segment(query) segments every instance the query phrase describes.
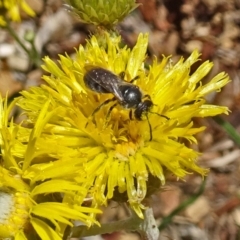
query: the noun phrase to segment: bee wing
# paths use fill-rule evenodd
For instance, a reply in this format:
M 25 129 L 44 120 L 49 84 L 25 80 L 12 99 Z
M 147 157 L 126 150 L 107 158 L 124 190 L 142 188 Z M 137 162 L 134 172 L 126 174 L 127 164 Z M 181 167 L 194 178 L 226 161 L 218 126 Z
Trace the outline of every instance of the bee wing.
M 123 102 L 124 100 L 123 96 L 121 91 L 119 91 L 119 86 L 122 84 L 119 82 L 113 82 L 111 88 L 112 86 L 112 92 L 116 98 L 117 98 L 119 102 Z
M 98 92 L 105 93 L 111 93 L 121 102 L 123 101 L 123 97 L 121 91 L 119 91 L 119 86 L 122 85 L 122 81 L 119 77 L 108 70 L 101 68 L 92 68 L 92 70 L 96 70 L 90 74 L 88 74 L 88 77 L 90 77 L 92 82 L 94 82 L 94 88 L 92 85 L 91 89 L 93 89 Z

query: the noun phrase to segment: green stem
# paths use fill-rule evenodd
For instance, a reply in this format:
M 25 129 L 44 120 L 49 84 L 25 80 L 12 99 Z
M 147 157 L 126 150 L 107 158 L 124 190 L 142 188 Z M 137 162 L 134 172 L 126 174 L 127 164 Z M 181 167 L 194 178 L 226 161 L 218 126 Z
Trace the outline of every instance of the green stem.
M 39 67 L 41 64 L 41 60 L 39 55 L 33 43 L 34 42 L 30 42 L 32 49 L 30 50 L 23 44 L 21 40 L 12 28 L 9 21 L 5 18 L 6 23 L 6 28 L 11 35 L 14 39 L 21 47 L 26 53 L 31 61 L 37 66 Z
M 228 122 L 224 120 L 221 117 L 217 116 L 212 118 L 227 132 L 227 133 L 234 141 L 237 145 L 240 145 L 240 136 L 237 132 L 235 128 Z
M 106 233 L 110 233 L 123 230 L 128 231 L 130 231 L 137 230 L 142 220 L 141 219 L 137 219 L 129 218 L 129 219 L 117 221 L 118 222 L 114 222 L 103 224 L 101 224 L 101 227 L 97 226 L 93 226 L 90 228 L 86 228 L 88 227 L 81 225 L 83 226 L 74 227 L 72 230 L 71 238 L 78 237 L 84 237 L 97 235 Z
M 10 25 L 9 21 L 6 19 L 5 18 L 6 24 L 7 22 L 6 27 L 8 31 L 12 36 L 15 40 L 22 48 L 27 54 L 30 58 L 31 55 L 29 51 L 26 47 L 21 41 L 20 39 Z
M 145 210 L 144 215 L 144 219 L 139 218 L 132 210 L 132 216 L 124 220 L 103 224 L 102 223 L 100 227 L 95 225 L 89 228 L 88 227 L 84 225 L 75 227 L 66 231 L 63 239 L 67 239 L 83 237 L 92 236 L 107 233 L 118 232 L 123 230 L 126 231 L 137 231 L 142 236 L 144 236 L 144 239 L 154 240 L 158 239 L 159 235 L 159 232 L 156 226 L 156 223 L 154 218 L 152 209 L 150 208 L 149 208 Z
M 34 46 L 34 42 L 33 40 L 31 41 L 30 42 L 32 49 L 32 53 L 31 55 L 33 60 L 34 58 L 34 62 L 37 67 L 40 67 L 42 63 L 41 57 L 36 49 L 35 44 Z

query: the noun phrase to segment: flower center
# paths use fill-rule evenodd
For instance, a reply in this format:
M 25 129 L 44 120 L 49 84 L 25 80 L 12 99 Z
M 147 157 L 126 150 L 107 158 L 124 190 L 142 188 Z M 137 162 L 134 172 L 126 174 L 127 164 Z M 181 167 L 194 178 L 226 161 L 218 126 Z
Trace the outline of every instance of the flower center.
M 123 161 L 128 161 L 129 157 L 130 156 L 134 156 L 136 152 L 140 146 L 140 145 L 137 144 L 132 142 L 126 142 L 128 143 L 116 144 L 115 151 L 115 158 L 116 158 Z
M 28 212 L 30 206 L 29 205 L 28 197 L 26 193 L 17 192 L 14 194 L 12 193 L 0 192 L 0 228 L 1 237 L 7 237 L 14 236 L 19 230 L 24 228 L 24 224 L 25 225 L 29 215 Z

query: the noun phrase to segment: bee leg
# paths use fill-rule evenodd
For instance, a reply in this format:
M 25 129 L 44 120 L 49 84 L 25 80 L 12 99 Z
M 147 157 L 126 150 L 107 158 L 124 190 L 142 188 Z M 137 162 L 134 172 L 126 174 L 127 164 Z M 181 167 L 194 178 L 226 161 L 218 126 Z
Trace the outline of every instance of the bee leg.
M 133 113 L 132 108 L 129 113 L 129 119 L 131 120 L 135 119 L 133 117 Z
M 120 73 L 119 76 L 122 80 L 123 80 L 125 76 L 125 72 L 124 71 Z
M 115 107 L 119 104 L 117 103 L 114 104 L 109 108 L 106 116 L 105 126 L 106 128 L 108 121 L 109 123 L 110 115 L 111 113 L 114 108 Z
M 116 100 L 116 98 L 114 97 L 110 99 L 108 99 L 102 103 L 92 112 L 91 117 L 92 119 L 96 113 L 105 105 L 106 105 L 111 102 Z M 88 123 L 88 121 L 85 126 L 85 129 L 87 127 Z
M 150 95 L 146 94 L 142 97 L 150 100 L 151 100 L 151 99 Z
M 119 75 L 119 77 L 123 80 L 124 80 L 125 74 L 125 72 L 121 72 Z M 138 76 L 137 76 L 133 78 L 129 83 L 132 83 L 140 77 Z
M 130 82 L 131 83 L 132 83 L 138 79 L 139 79 L 139 76 L 137 76 L 133 78 Z
M 150 138 L 149 142 L 150 141 L 152 140 L 152 127 L 149 120 L 148 115 L 147 113 L 146 115 L 147 121 L 149 126 Z M 133 120 L 133 112 L 134 111 L 130 110 L 129 115 L 129 119 L 132 120 Z

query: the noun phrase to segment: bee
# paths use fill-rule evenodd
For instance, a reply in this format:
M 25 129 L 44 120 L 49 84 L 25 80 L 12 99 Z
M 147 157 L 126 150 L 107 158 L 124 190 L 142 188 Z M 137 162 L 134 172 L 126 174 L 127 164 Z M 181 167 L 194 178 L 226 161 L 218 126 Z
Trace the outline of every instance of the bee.
M 114 107 L 115 107 L 119 104 L 125 108 L 130 109 L 129 116 L 130 120 L 136 119 L 140 121 L 143 120 L 143 116 L 145 115 L 147 119 L 149 125 L 150 135 L 150 142 L 152 139 L 152 128 L 148 118 L 148 113 L 154 113 L 150 111 L 154 105 L 149 95 L 144 95 L 140 88 L 132 83 L 138 78 L 135 78 L 129 82 L 124 81 L 123 79 L 112 72 L 106 69 L 99 67 L 94 67 L 88 70 L 84 76 L 84 82 L 87 88 L 95 92 L 104 94 L 111 93 L 113 94 L 113 98 L 108 99 L 102 103 L 93 111 L 92 116 L 98 111 L 105 105 L 111 102 L 115 102 L 109 109 L 106 118 L 108 119 Z M 153 112 L 156 114 L 167 119 L 170 119 L 163 115 Z

